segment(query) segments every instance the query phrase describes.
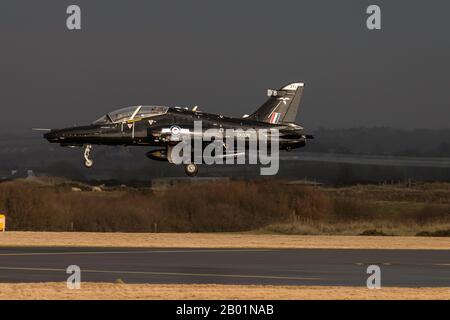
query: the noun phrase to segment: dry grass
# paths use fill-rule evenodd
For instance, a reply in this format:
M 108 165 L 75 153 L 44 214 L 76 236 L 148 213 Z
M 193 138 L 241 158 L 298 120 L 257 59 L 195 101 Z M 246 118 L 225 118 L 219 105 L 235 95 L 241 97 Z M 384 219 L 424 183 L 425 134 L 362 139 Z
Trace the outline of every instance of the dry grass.
M 260 230 L 267 232 L 328 235 L 332 234 L 355 235 L 375 229 L 380 225 L 387 230 L 386 234 L 405 236 L 419 234 L 431 234 L 436 230 L 443 236 L 450 231 L 450 184 L 386 185 L 359 185 L 343 188 L 311 187 L 299 185 L 287 185 L 282 180 L 250 182 L 239 181 L 173 186 L 164 191 L 154 192 L 148 188 L 129 188 L 105 187 L 103 192 L 92 192 L 89 185 L 49 178 L 29 181 L 16 181 L 0 183 L 0 209 L 6 212 L 8 230 L 19 231 L 140 232 L 181 232 L 245 232 Z M 84 191 L 73 191 L 72 186 Z
M 340 197 L 348 197 L 352 198 L 357 197 L 368 200 L 389 201 L 395 201 L 419 203 L 419 202 L 426 203 L 450 204 L 450 183 L 431 182 L 433 183 L 417 183 L 409 185 L 404 183 L 372 185 L 356 185 L 339 188 L 321 188 L 328 194 Z
M 360 236 L 313 236 L 289 235 L 230 233 L 138 233 L 89 233 L 67 232 L 6 232 L 0 234 L 0 246 L 66 246 L 77 247 L 81 246 L 96 247 L 134 247 L 147 248 L 156 247 L 175 248 L 179 247 L 188 248 L 310 248 L 367 249 L 431 249 L 450 250 L 450 242 L 448 238 L 430 237 L 382 237 Z
M 362 299 L 406 299 L 421 300 L 429 299 L 450 300 L 450 288 L 393 288 L 387 287 L 375 290 L 359 287 L 334 287 L 300 286 L 222 285 L 207 284 L 179 285 L 129 284 L 94 283 L 82 283 L 80 290 L 70 290 L 66 288 L 66 283 L 59 283 L 34 283 L 6 284 L 0 283 L 0 300 L 11 299 L 61 299 L 65 300 L 96 299 L 112 299 L 116 300 L 129 299 L 199 299 L 226 299 L 273 300 L 282 299 L 311 300 L 315 299 L 326 300 L 337 299 L 341 300 Z
M 389 236 L 395 236 L 400 235 L 409 237 L 419 235 L 450 234 L 450 222 L 433 222 L 424 224 L 420 224 L 412 222 L 397 223 L 390 221 L 368 221 L 328 222 L 313 221 L 309 222 L 277 223 L 261 228 L 258 232 L 260 233 L 298 235 L 376 235 L 373 233 Z

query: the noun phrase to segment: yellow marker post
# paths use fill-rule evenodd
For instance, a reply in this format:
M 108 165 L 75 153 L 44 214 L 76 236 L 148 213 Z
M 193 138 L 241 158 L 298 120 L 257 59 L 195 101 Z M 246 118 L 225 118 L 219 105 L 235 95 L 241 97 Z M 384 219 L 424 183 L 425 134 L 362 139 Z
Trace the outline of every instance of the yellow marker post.
M 0 232 L 5 232 L 6 228 L 6 219 L 5 215 L 1 215 L 0 213 Z

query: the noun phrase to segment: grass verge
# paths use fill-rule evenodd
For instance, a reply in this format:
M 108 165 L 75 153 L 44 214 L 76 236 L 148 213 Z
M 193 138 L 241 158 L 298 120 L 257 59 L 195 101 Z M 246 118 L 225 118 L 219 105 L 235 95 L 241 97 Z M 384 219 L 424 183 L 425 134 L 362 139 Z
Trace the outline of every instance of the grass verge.
M 106 299 L 120 300 L 127 299 L 200 299 L 223 299 L 232 300 L 236 299 L 261 300 L 279 300 L 283 299 L 308 300 L 318 299 L 323 300 L 349 300 L 364 299 L 371 300 L 386 299 L 390 300 L 401 299 L 424 300 L 428 299 L 439 300 L 450 300 L 450 288 L 397 288 L 385 287 L 378 290 L 371 290 L 360 287 L 334 287 L 300 286 L 223 285 L 207 284 L 173 285 L 92 283 L 82 283 L 80 290 L 70 290 L 66 288 L 66 283 L 59 283 L 30 283 L 8 284 L 0 283 L 0 300 L 11 299 L 29 300 L 34 299 L 51 299 L 76 300 L 87 299 L 91 300 Z
M 175 248 L 269 248 L 278 249 L 301 248 L 358 249 L 425 249 L 450 250 L 450 243 L 447 237 L 405 237 L 353 236 L 317 236 L 235 233 L 98 233 L 68 232 L 6 232 L 0 234 L 0 247 L 14 246 L 35 247 L 102 247 Z

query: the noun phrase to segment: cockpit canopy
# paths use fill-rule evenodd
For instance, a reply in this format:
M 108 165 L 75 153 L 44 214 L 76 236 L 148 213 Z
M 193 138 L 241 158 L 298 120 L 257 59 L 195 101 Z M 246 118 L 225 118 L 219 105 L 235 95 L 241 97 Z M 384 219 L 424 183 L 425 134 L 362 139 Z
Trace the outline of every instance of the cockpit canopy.
M 108 124 L 127 121 L 134 120 L 139 120 L 145 118 L 153 117 L 161 115 L 166 114 L 169 108 L 165 106 L 132 106 L 116 110 L 105 115 L 93 122 L 93 124 Z

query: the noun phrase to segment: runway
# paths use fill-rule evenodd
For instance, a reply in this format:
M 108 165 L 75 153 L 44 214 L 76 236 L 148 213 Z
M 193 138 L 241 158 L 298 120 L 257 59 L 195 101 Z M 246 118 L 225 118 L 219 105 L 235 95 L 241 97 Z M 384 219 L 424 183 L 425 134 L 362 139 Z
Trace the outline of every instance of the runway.
M 194 283 L 282 285 L 355 286 L 365 286 L 368 276 L 366 272 L 368 265 L 378 265 L 381 269 L 381 286 L 412 287 L 450 287 L 450 250 L 369 250 L 311 249 L 191 249 L 184 248 L 172 249 L 83 248 L 4 247 L 0 249 L 0 282 L 34 282 L 67 281 L 66 268 L 70 265 L 78 265 L 81 269 L 81 280 L 95 282 L 113 282 L 119 279 L 127 283 L 189 284 Z

